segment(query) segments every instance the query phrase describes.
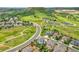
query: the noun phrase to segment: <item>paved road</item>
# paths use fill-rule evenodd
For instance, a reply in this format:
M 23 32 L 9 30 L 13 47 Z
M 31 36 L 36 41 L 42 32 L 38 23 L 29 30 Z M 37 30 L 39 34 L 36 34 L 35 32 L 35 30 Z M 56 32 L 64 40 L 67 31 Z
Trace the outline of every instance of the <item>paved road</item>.
M 25 42 L 17 46 L 12 48 L 5 51 L 3 52 L 16 52 L 14 51 L 19 50 L 28 45 L 39 37 L 41 32 L 41 28 L 40 25 L 39 25 L 35 23 L 34 24 L 35 28 L 36 26 L 36 31 L 34 35 L 29 39 Z

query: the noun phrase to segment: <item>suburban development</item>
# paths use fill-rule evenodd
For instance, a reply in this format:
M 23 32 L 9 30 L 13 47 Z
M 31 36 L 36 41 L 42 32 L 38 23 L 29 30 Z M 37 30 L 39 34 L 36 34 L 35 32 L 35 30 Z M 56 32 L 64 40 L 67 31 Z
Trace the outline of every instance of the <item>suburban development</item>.
M 0 52 L 79 52 L 79 8 L 73 8 L 75 7 L 71 8 L 71 7 L 69 8 L 65 7 L 67 8 L 62 7 L 64 8 L 59 7 L 61 8 L 55 8 L 51 7 L 53 8 L 41 7 L 30 7 L 26 8 L 0 8 Z

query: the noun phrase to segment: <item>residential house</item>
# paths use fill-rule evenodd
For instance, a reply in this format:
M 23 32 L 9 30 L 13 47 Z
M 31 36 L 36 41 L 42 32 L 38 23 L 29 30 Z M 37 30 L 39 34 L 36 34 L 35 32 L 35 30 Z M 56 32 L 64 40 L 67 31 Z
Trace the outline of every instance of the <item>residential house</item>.
M 47 31 L 45 34 L 45 35 L 52 36 L 54 32 L 52 31 Z
M 43 21 L 48 22 L 50 20 L 47 18 L 42 18 Z
M 63 52 L 67 51 L 67 47 L 66 46 L 62 44 L 58 44 L 57 47 L 56 45 L 53 52 Z
M 79 46 L 79 40 L 73 40 L 72 39 L 71 44 L 75 46 Z
M 14 26 L 22 26 L 23 24 L 23 22 L 21 21 L 16 21 L 16 23 L 14 23 Z
M 69 38 L 71 37 L 66 36 L 62 36 L 61 41 L 63 42 L 71 39 Z
M 70 26 L 76 26 L 76 24 L 72 24 L 67 22 L 63 22 L 64 25 L 72 27 Z
M 49 48 L 47 49 L 54 49 L 55 45 L 56 47 L 56 42 L 55 42 L 50 39 L 48 41 L 47 39 L 46 46 L 47 47 Z
M 0 22 L 0 27 L 3 27 L 5 24 L 5 22 Z
M 38 37 L 37 43 L 42 44 L 46 44 L 45 38 L 41 37 L 39 39 Z

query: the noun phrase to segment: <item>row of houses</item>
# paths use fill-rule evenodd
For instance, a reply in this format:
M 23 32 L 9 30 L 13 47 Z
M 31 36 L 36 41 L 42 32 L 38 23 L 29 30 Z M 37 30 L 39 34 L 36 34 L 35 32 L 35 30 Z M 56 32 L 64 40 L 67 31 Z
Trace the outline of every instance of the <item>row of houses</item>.
M 55 39 L 67 44 L 72 45 L 78 47 L 79 47 L 79 40 L 68 36 L 66 35 L 62 35 L 64 34 L 57 32 L 59 31 L 48 31 L 44 34 L 49 37 L 50 35 L 52 39 Z
M 76 39 L 70 38 L 69 36 L 63 35 L 60 33 L 56 31 L 48 31 L 45 33 L 45 35 L 52 36 L 53 38 L 58 38 L 59 40 L 63 41 L 63 42 L 66 41 L 67 42 L 67 41 L 71 41 L 70 44 L 74 45 L 74 46 L 79 46 L 79 40 L 75 40 Z M 55 21 L 51 21 L 48 18 L 43 18 L 43 19 L 45 22 L 48 22 L 50 24 L 54 26 L 54 25 L 61 25 Z M 68 26 L 76 26 L 76 24 L 72 24 L 67 22 L 63 22 L 63 24 Z M 59 38 L 60 38 L 60 39 Z
M 23 26 L 24 24 L 24 26 L 32 23 L 28 22 L 25 22 L 19 21 L 17 17 L 12 17 L 14 18 L 9 18 L 11 19 L 7 20 L 0 21 L 0 28 L 7 28 L 12 27 L 15 26 L 13 27 L 18 26 Z
M 65 45 L 64 46 L 64 41 L 71 40 L 69 39 L 73 40 L 69 43 L 71 44 L 78 47 L 79 45 L 79 40 L 75 40 L 72 38 L 68 36 L 64 35 L 63 35 L 57 31 L 55 30 L 53 31 L 47 31 L 45 35 L 46 36 L 41 36 L 36 40 L 33 42 L 28 46 L 25 47 L 25 49 L 24 47 L 22 51 L 25 52 L 40 52 L 38 51 L 43 52 L 76 52 L 77 50 L 70 48 Z M 60 40 L 56 42 L 57 41 L 52 40 L 49 36 L 53 37 L 55 39 L 54 37 L 58 37 L 58 39 L 61 35 L 61 38 L 59 39 Z M 63 42 L 59 44 L 57 42 L 61 41 Z M 42 46 L 42 51 L 41 49 Z M 46 47 L 45 49 L 43 48 Z

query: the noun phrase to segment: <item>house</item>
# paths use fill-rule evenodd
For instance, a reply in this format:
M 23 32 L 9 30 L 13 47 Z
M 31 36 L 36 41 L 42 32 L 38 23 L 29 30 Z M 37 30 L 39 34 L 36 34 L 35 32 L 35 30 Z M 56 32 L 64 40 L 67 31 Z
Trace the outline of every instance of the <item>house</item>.
M 29 22 L 25 22 L 19 21 L 17 17 L 12 17 L 8 19 L 7 17 L 8 20 L 6 20 L 0 21 L 0 28 L 8 28 L 16 26 L 22 26 L 33 25 L 33 23 Z
M 37 43 L 42 44 L 46 44 L 45 38 L 41 37 L 37 40 Z
M 52 41 L 54 40 L 49 39 L 48 41 L 47 39 L 46 46 L 47 47 L 49 48 L 47 49 L 54 49 L 55 45 L 56 47 L 56 42 Z
M 23 24 L 23 22 L 21 21 L 16 21 L 16 23 L 14 23 L 14 26 L 22 26 Z
M 55 21 L 49 21 L 48 23 L 51 25 L 56 26 L 57 25 L 61 25 Z
M 14 24 L 15 23 L 13 18 L 11 18 L 7 21 Z
M 64 52 L 68 49 L 67 48 L 66 46 L 62 44 L 58 44 L 57 47 L 56 45 L 53 52 Z
M 50 20 L 47 18 L 42 18 L 43 21 L 48 22 Z
M 9 28 L 13 26 L 13 24 L 9 22 L 6 22 L 4 26 L 4 28 Z
M 12 19 L 17 20 L 18 20 L 18 17 L 15 17 Z
M 23 24 L 24 26 L 29 25 L 34 25 L 34 26 L 36 25 L 31 22 L 27 21 L 23 21 Z
M 60 36 L 59 32 L 55 32 L 52 34 L 53 38 L 59 37 Z
M 63 22 L 64 25 L 71 26 L 76 26 L 76 24 L 72 24 L 67 22 Z
M 8 28 L 14 26 L 22 26 L 23 24 L 23 22 L 21 21 L 16 20 L 19 19 L 17 17 L 13 17 L 13 18 L 8 19 L 10 20 L 5 20 L 0 22 L 0 27 Z
M 0 22 L 0 27 L 3 27 L 5 24 L 5 22 Z
M 69 40 L 70 40 L 70 37 L 67 36 L 63 36 L 61 39 L 62 42 Z
M 75 46 L 79 46 L 79 40 L 75 40 L 71 41 L 71 44 Z
M 53 31 L 47 31 L 45 34 L 45 35 L 52 36 L 53 35 Z

